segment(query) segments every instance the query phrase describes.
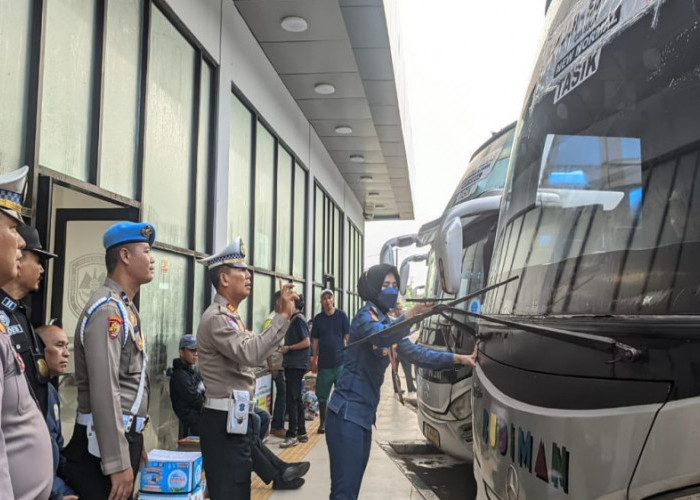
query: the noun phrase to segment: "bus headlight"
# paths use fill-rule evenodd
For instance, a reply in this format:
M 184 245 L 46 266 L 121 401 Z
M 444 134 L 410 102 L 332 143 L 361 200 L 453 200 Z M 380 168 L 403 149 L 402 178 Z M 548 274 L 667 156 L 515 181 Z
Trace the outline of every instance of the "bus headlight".
M 458 420 L 465 420 L 470 416 L 471 412 L 470 395 L 470 391 L 467 391 L 466 393 L 460 396 L 452 402 L 449 409 L 453 416 Z

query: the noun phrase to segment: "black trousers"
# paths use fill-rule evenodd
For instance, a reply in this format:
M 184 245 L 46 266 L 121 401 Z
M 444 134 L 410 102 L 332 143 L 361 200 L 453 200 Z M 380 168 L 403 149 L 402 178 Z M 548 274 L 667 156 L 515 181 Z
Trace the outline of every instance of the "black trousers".
M 252 425 L 248 425 L 247 434 L 229 434 L 226 429 L 227 412 L 205 408 L 200 427 L 200 443 L 203 461 L 203 467 L 206 474 L 208 490 L 211 500 L 250 500 L 250 489 L 252 465 L 251 444 L 253 436 Z
M 289 417 L 289 423 L 286 437 L 294 437 L 299 435 L 306 434 L 304 412 L 304 408 L 301 391 L 301 383 L 306 369 L 289 368 L 285 368 L 286 386 L 286 404 Z
M 71 440 L 65 448 L 63 454 L 66 459 L 64 470 L 66 483 L 73 488 L 80 498 L 99 500 L 107 500 L 112 489 L 110 476 L 103 475 L 99 458 L 95 457 L 88 452 L 88 444 L 85 425 L 75 424 L 73 435 Z M 143 446 L 143 435 L 133 432 L 125 433 L 129 446 L 130 461 L 135 479 L 138 472 Z
M 251 450 L 252 466 L 253 470 L 266 485 L 276 479 L 281 479 L 281 475 L 288 465 L 283 461 L 262 442 L 259 436 L 254 434 L 252 437 Z

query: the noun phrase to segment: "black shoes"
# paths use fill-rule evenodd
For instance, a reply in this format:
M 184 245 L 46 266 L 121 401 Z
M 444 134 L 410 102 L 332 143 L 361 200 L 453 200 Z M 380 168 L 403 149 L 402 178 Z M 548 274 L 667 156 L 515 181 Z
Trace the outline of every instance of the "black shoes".
M 280 481 L 274 480 L 272 486 L 274 490 L 292 490 L 300 488 L 305 482 L 304 478 L 297 477 L 289 481 L 283 481 L 285 480 Z
M 283 471 L 282 476 L 282 480 L 280 483 L 284 484 L 293 482 L 295 479 L 299 479 L 307 473 L 310 467 L 310 462 L 306 461 L 307 462 L 292 463 Z M 281 488 L 284 489 L 293 489 L 297 488 L 302 485 L 300 484 L 294 488 Z

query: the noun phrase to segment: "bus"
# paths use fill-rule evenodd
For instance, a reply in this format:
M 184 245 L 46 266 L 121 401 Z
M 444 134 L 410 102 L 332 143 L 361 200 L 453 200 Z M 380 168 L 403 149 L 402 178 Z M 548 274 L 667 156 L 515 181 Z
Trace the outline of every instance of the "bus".
M 431 245 L 428 254 L 409 256 L 401 265 L 401 288 L 408 282 L 408 263 L 420 260 L 428 260 L 425 297 L 447 300 L 473 292 L 485 287 L 500 203 L 515 127 L 514 123 L 497 132 L 474 152 L 465 172 L 441 217 L 422 226 L 416 235 L 401 237 L 387 243 L 405 244 L 412 242 L 419 246 Z M 460 366 L 447 370 L 432 370 L 417 368 L 416 384 L 418 424 L 425 437 L 444 452 L 462 460 L 472 461 L 472 427 L 470 393 L 471 385 L 471 367 Z M 436 350 L 470 354 L 474 347 L 475 322 L 459 318 L 450 319 L 434 316 L 422 322 L 417 344 Z M 462 306 L 480 311 L 480 297 Z
M 553 0 L 548 8 L 543 39 L 517 127 L 501 205 L 489 279 L 490 285 L 513 280 L 486 293 L 478 322 L 480 359 L 472 380 L 474 471 L 479 499 L 700 499 L 700 271 L 700 172 L 700 3 L 688 0 Z

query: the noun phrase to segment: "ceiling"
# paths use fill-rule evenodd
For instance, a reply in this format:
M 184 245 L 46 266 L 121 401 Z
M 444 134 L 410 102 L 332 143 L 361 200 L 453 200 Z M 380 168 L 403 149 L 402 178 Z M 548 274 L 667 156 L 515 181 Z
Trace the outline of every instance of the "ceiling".
M 235 5 L 296 102 L 314 128 L 340 171 L 363 207 L 366 219 L 414 219 L 413 204 L 408 165 L 400 116 L 383 0 L 233 0 Z M 302 17 L 308 24 L 304 32 L 289 32 L 282 28 L 281 20 L 290 16 Z M 315 92 L 315 86 L 320 83 L 331 84 L 335 89 L 334 93 L 325 95 Z M 336 131 L 337 126 L 351 127 L 352 132 L 343 134 Z M 365 161 L 351 161 L 350 156 L 361 156 Z

